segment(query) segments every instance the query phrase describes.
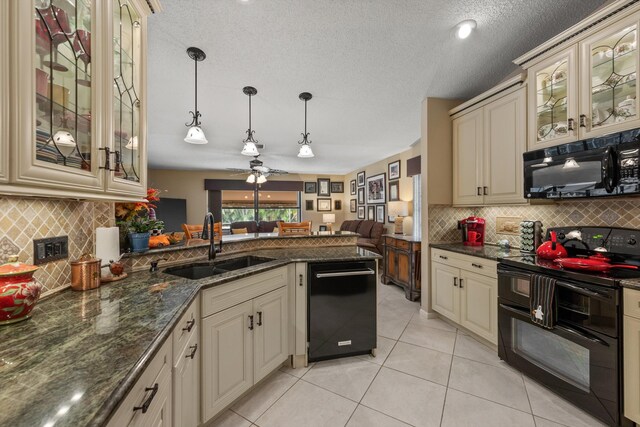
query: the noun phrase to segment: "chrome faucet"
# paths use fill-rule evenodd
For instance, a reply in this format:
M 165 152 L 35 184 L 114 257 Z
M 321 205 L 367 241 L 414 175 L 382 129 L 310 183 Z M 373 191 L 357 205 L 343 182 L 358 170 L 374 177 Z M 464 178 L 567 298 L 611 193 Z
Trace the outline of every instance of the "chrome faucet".
M 215 244 L 214 237 L 215 237 L 214 226 L 215 221 L 212 213 L 208 212 L 205 216 L 204 221 L 202 235 L 201 237 L 204 239 L 209 238 L 209 250 L 208 257 L 209 261 L 215 260 L 216 254 Z M 222 239 L 220 239 L 219 250 L 221 253 L 222 249 Z

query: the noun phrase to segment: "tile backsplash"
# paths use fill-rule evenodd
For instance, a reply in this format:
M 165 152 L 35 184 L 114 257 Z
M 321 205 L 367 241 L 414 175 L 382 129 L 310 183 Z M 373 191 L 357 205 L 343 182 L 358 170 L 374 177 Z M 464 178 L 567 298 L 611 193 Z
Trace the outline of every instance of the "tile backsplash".
M 69 259 L 42 264 L 35 276 L 44 287 L 43 292 L 49 292 L 70 284 L 71 272 L 69 262 L 78 258 L 85 253 L 91 253 L 94 249 L 95 227 L 114 226 L 114 204 L 110 202 L 94 202 L 67 200 L 20 198 L 14 197 L 0 197 L 0 263 L 5 263 L 10 255 L 17 254 L 21 262 L 33 263 L 33 240 L 48 237 L 67 235 L 69 242 Z
M 435 205 L 429 206 L 429 242 L 452 241 L 460 241 L 461 237 L 460 232 L 457 228 L 457 221 L 473 215 L 485 218 L 487 225 L 485 242 L 494 243 L 502 239 L 508 239 L 512 247 L 520 247 L 519 236 L 496 234 L 496 217 L 519 217 L 525 220 L 538 220 L 542 222 L 545 232 L 547 227 L 579 225 L 606 226 L 633 228 L 640 228 L 640 199 L 622 199 L 594 200 L 590 200 L 557 202 L 552 204 L 536 205 L 524 205 L 458 208 L 442 205 Z

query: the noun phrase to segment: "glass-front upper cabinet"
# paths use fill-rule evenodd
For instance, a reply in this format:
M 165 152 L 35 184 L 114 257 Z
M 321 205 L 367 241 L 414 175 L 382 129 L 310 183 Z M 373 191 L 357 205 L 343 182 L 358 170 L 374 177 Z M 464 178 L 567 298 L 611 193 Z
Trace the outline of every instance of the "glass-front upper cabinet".
M 108 184 L 109 189 L 139 194 L 144 193 L 146 182 L 146 157 L 144 147 L 146 139 L 145 106 L 143 72 L 145 68 L 145 58 L 142 54 L 146 47 L 143 30 L 146 23 L 145 16 L 138 11 L 136 3 L 129 0 L 111 0 L 113 20 L 112 29 L 113 33 L 112 68 L 112 98 L 113 106 L 111 114 L 112 132 L 108 137 L 111 142 L 110 147 L 111 178 Z
M 579 119 L 580 133 L 582 138 L 592 137 L 629 128 L 631 126 L 638 126 L 639 116 L 636 105 L 639 94 L 637 83 L 637 73 L 640 64 L 637 47 L 638 27 L 638 15 L 634 15 L 618 22 L 582 42 L 580 46 L 581 64 L 581 113 Z
M 577 70 L 576 65 L 577 47 L 573 46 L 539 63 L 528 69 L 529 93 L 530 106 L 529 111 L 529 150 L 566 143 L 577 139 L 577 102 L 578 98 L 577 87 Z
M 95 0 L 37 0 L 13 2 L 20 24 L 14 42 L 14 77 L 19 95 L 16 100 L 19 110 L 18 139 L 20 146 L 18 150 L 19 162 L 16 181 L 47 187 L 55 186 L 80 191 L 99 191 L 103 188 L 98 159 L 99 138 L 96 132 L 95 118 L 97 85 L 95 72 L 100 66 L 100 58 L 95 54 L 97 46 L 96 37 L 91 36 L 101 29 L 96 19 Z

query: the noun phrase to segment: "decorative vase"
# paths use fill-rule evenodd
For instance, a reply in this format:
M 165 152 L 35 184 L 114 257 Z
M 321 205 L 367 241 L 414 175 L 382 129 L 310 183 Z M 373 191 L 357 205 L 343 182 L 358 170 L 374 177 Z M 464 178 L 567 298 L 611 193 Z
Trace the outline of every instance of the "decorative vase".
M 5 324 L 12 323 L 27 319 L 39 298 L 42 286 L 32 277 L 38 267 L 18 262 L 16 258 L 12 258 L 9 263 L 0 266 L 0 325 Z
M 132 252 L 144 252 L 149 250 L 149 241 L 150 235 L 149 231 L 144 233 L 129 233 L 129 240 Z

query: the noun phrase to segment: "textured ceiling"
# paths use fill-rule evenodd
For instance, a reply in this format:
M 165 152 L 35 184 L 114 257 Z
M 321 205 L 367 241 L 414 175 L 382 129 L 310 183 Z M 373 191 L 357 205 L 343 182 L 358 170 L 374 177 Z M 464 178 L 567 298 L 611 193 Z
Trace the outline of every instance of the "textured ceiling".
M 425 97 L 470 98 L 487 89 L 515 70 L 512 60 L 584 18 L 602 4 L 603 0 L 446 0 L 247 0 L 163 0 L 164 11 L 149 18 L 148 97 L 149 163 L 153 168 L 205 169 L 246 168 L 250 159 L 239 154 L 248 124 L 248 99 L 241 89 L 250 84 L 259 90 L 253 101 L 253 124 L 256 139 L 266 144 L 262 157 L 266 166 L 301 173 L 346 173 L 408 148 L 420 135 L 421 102 Z M 209 145 L 196 146 L 183 142 L 194 101 L 194 64 L 185 53 L 188 46 L 201 47 L 208 56 L 199 66 L 199 108 Z M 298 141 L 304 126 L 304 105 L 297 95 L 306 90 L 314 95 L 308 106 L 308 128 L 316 158 L 297 159 Z M 465 41 L 452 38 L 452 28 L 463 19 L 476 19 L 477 31 Z

